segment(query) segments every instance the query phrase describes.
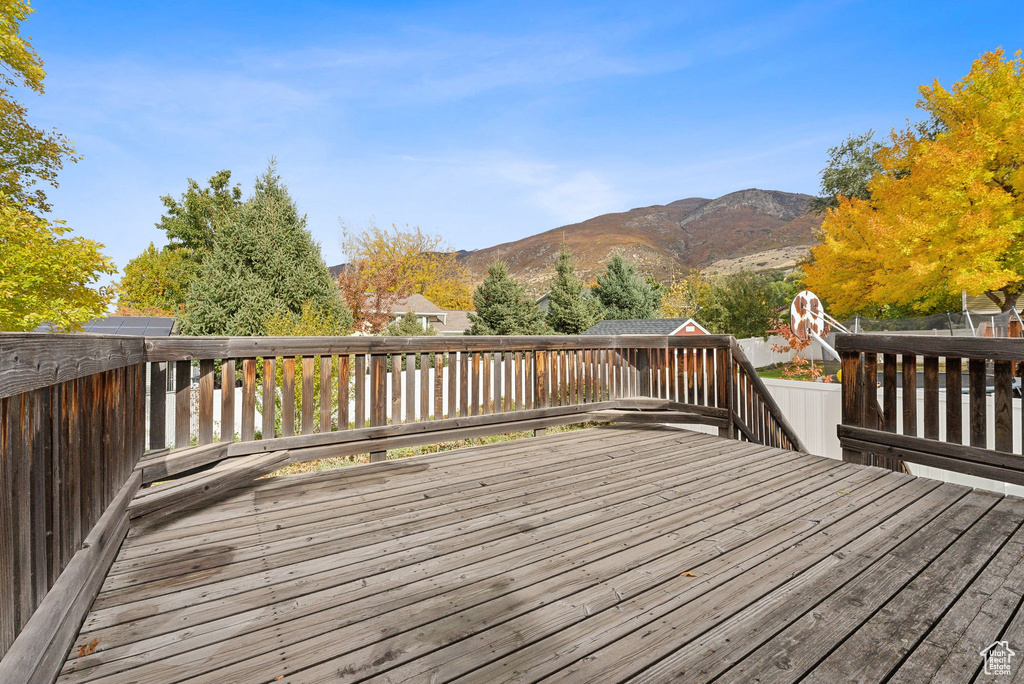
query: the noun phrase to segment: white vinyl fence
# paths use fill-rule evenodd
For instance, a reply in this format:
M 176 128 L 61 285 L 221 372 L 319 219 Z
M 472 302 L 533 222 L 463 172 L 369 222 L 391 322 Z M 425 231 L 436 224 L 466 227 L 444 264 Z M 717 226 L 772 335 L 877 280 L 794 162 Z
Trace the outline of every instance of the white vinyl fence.
M 842 452 L 837 435 L 837 427 L 841 422 L 841 385 L 834 383 L 817 383 L 776 379 L 763 379 L 764 383 L 772 394 L 786 417 L 811 453 L 841 460 Z M 1005 494 L 1024 495 L 1024 487 L 914 464 L 907 464 L 913 474 L 989 490 Z M 989 394 L 987 412 L 990 423 L 987 431 L 990 449 L 994 448 L 994 398 Z M 969 435 L 969 400 L 967 395 L 960 395 L 954 399 L 962 402 L 963 434 Z M 944 391 L 939 392 L 940 434 L 945 434 L 945 404 L 947 397 Z M 924 407 L 923 393 L 918 392 L 918 435 L 923 434 Z M 1020 431 L 1014 431 L 1014 450 L 1019 452 L 1021 445 Z M 1021 415 L 1021 399 L 1013 399 L 1014 415 Z M 898 412 L 897 432 L 902 432 L 902 414 Z M 897 406 L 902 400 L 902 389 L 897 389 Z M 879 389 L 879 404 L 883 400 Z

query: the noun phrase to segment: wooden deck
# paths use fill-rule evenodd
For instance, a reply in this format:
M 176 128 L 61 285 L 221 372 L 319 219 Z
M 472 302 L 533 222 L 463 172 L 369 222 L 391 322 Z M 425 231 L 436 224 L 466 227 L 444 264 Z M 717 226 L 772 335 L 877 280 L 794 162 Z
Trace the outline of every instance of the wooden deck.
M 151 527 L 132 527 L 72 649 L 59 681 L 212 682 L 683 681 L 985 681 L 979 650 L 1003 638 L 1024 658 L 1024 501 L 883 470 L 681 430 L 614 426 L 335 471 L 260 481 Z

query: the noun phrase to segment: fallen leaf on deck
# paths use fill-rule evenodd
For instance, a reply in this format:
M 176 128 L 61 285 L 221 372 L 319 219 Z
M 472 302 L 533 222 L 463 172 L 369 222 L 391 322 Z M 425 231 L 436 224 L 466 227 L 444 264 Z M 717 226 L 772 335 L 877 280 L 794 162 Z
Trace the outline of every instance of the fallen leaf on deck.
M 681 575 L 679 576 L 686 577 L 697 577 L 694 573 L 688 571 L 681 573 Z
M 98 638 L 93 638 L 88 644 L 84 644 L 79 647 L 77 657 L 81 658 L 82 657 L 90 655 L 94 652 L 98 644 Z

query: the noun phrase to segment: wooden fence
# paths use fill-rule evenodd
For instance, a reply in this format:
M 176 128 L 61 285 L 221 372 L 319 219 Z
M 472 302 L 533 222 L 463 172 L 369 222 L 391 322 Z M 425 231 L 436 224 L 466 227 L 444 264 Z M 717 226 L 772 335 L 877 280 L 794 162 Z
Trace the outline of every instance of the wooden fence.
M 873 335 L 837 335 L 836 347 L 842 359 L 843 415 L 838 431 L 846 460 L 900 470 L 904 461 L 1016 484 L 1024 484 L 1024 459 L 1014 451 L 1014 428 L 1024 431 L 1024 414 L 1015 418 L 1013 408 L 1014 382 L 1024 360 L 1024 339 Z M 945 415 L 939 414 L 941 392 L 969 395 L 968 416 L 962 416 L 962 401 L 945 401 Z M 923 421 L 918 421 L 918 392 L 923 396 Z M 994 412 L 987 411 L 987 394 L 994 395 Z M 897 403 L 897 386 L 902 388 L 902 397 Z M 995 448 L 988 448 L 990 434 Z
M 331 455 L 370 453 L 372 461 L 383 460 L 389 448 L 592 420 L 699 423 L 717 426 L 721 435 L 799 451 L 803 446 L 733 339 L 726 336 L 665 337 L 637 336 L 402 338 L 142 338 L 84 335 L 0 334 L 0 681 L 53 679 L 125 535 L 131 518 L 168 511 L 191 483 L 205 496 L 288 463 Z M 223 387 L 220 425 L 213 424 L 216 386 Z M 241 385 L 241 423 L 234 422 L 235 385 Z M 174 429 L 165 420 L 168 399 L 174 403 Z M 150 482 L 178 477 L 160 488 L 145 488 Z

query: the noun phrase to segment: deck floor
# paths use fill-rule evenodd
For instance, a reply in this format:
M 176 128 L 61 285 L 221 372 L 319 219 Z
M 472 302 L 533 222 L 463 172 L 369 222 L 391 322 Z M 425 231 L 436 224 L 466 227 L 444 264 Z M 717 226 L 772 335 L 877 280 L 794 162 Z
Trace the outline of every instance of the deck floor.
M 58 681 L 208 682 L 581 682 L 986 681 L 979 650 L 1003 638 L 1024 658 L 1024 500 L 677 429 L 611 426 L 356 468 L 264 480 L 156 527 L 132 527 Z

